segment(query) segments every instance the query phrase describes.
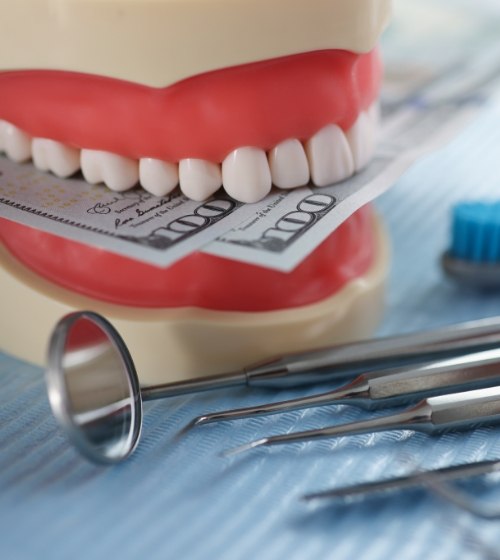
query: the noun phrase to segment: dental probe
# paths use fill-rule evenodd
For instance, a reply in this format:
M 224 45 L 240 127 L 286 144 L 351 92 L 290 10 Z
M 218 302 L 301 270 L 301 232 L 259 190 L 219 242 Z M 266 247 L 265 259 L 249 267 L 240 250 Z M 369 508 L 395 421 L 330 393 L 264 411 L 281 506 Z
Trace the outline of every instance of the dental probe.
M 142 405 L 143 401 L 204 391 L 248 385 L 258 387 L 280 387 L 321 382 L 344 377 L 356 371 L 427 361 L 437 357 L 448 357 L 500 347 L 500 317 L 469 322 L 432 331 L 359 342 L 277 358 L 263 364 L 233 372 L 186 381 L 141 388 L 132 358 L 125 343 L 117 331 L 104 317 L 89 311 L 79 311 L 63 317 L 54 328 L 49 343 L 46 379 L 50 404 L 55 417 L 71 441 L 85 457 L 97 463 L 110 464 L 118 462 L 129 456 L 138 444 L 142 425 Z
M 362 374 L 351 382 L 335 390 L 311 396 L 293 399 L 285 401 L 211 413 L 199 416 L 190 422 L 184 430 L 210 423 L 222 421 L 256 417 L 317 406 L 336 404 L 346 404 L 360 407 L 368 410 L 402 404 L 445 393 L 483 388 L 500 384 L 500 348 L 427 364 L 417 367 L 396 370 L 392 369 Z
M 348 500 L 361 499 L 369 495 L 385 492 L 398 491 L 423 486 L 427 484 L 449 482 L 483 475 L 500 471 L 500 460 L 486 460 L 467 464 L 457 465 L 426 471 L 412 473 L 408 475 L 370 482 L 363 483 L 307 494 L 301 498 L 306 501 L 321 500 Z
M 229 456 L 241 453 L 258 447 L 336 437 L 346 436 L 383 431 L 400 430 L 410 430 L 421 431 L 431 435 L 450 429 L 470 429 L 478 425 L 500 423 L 500 386 L 433 397 L 422 400 L 416 405 L 399 413 L 372 419 L 318 429 L 265 437 L 224 452 L 223 456 Z

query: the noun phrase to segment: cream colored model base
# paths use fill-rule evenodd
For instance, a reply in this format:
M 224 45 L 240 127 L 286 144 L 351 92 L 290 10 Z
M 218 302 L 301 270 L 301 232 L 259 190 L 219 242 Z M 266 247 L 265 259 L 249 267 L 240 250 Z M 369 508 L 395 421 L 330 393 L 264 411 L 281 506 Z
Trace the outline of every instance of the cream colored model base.
M 343 49 L 355 52 L 366 52 L 374 48 L 390 17 L 391 0 L 315 0 L 313 8 L 309 0 L 40 0 L 0 0 L 0 19 L 2 26 L 0 37 L 0 69 L 54 69 L 102 75 L 140 83 L 154 87 L 164 87 L 199 73 L 271 58 L 324 49 Z
M 374 265 L 365 276 L 352 282 L 335 295 L 316 304 L 282 311 L 248 313 L 238 312 L 220 312 L 190 308 L 166 310 L 137 309 L 107 304 L 72 293 L 42 279 L 17 262 L 2 248 L 0 252 L 0 349 L 27 361 L 41 365 L 45 363 L 46 348 L 50 333 L 56 322 L 64 315 L 72 311 L 85 309 L 101 313 L 112 322 L 122 335 L 130 350 L 142 384 L 153 384 L 230 371 L 281 354 L 319 347 L 369 336 L 377 325 L 383 308 L 383 286 L 388 266 L 387 240 L 378 222 L 374 227 L 377 238 L 377 254 Z

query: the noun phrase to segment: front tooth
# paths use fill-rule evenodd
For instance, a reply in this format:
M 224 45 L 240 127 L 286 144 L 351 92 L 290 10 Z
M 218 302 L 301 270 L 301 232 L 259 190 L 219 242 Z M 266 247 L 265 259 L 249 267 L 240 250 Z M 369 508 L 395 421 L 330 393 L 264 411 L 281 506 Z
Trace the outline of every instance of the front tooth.
M 367 165 L 372 158 L 375 150 L 375 139 L 376 133 L 375 126 L 376 114 L 371 114 L 368 112 L 362 112 L 358 117 L 356 122 L 346 134 L 353 155 L 355 170 L 358 171 Z
M 222 175 L 224 188 L 229 195 L 235 199 L 242 202 L 249 203 L 257 202 L 263 198 L 269 193 L 272 183 L 271 174 L 265 151 L 251 147 L 243 147 L 235 150 L 226 157 L 222 165 Z
M 31 137 L 20 129 L 8 122 L 4 121 L 0 121 L 0 151 L 4 151 L 9 158 L 14 161 L 19 163 L 27 161 L 31 158 Z
M 53 140 L 40 138 L 34 138 L 32 144 L 32 156 L 34 165 L 39 169 L 43 171 L 50 171 L 56 175 L 63 178 L 71 176 L 80 169 L 80 151 Z
M 272 180 L 273 184 L 284 189 L 288 189 L 298 187 L 307 184 L 310 178 L 309 167 L 306 155 L 303 147 L 299 140 L 295 139 L 289 139 L 279 144 L 269 152 L 268 157 Z
M 188 158 L 179 161 L 179 181 L 181 190 L 188 198 L 198 201 L 204 200 L 209 197 L 219 189 L 222 184 L 222 179 L 220 165 L 204 160 L 192 158 Z
M 6 148 L 5 147 L 6 142 L 5 138 L 6 130 L 8 123 L 5 121 L 0 119 L 0 152 L 4 152 Z
M 369 107 L 368 112 L 368 114 L 373 127 L 374 127 L 375 134 L 377 133 L 380 121 L 381 115 L 381 111 L 380 104 L 377 100 Z
M 118 155 L 103 151 L 95 150 L 82 149 L 81 154 L 81 166 L 82 172 L 86 181 L 92 184 L 103 182 L 112 190 L 117 191 L 124 191 L 130 189 L 138 182 L 139 176 L 138 161 Z
M 142 158 L 139 163 L 139 177 L 142 187 L 149 192 L 157 196 L 163 196 L 171 192 L 177 185 L 179 181 L 178 166 L 175 164 L 151 158 Z
M 308 157 L 312 180 L 318 186 L 326 186 L 343 180 L 352 175 L 354 171 L 354 164 L 351 151 L 345 135 L 341 129 L 336 125 L 327 125 L 306 142 L 305 148 Z

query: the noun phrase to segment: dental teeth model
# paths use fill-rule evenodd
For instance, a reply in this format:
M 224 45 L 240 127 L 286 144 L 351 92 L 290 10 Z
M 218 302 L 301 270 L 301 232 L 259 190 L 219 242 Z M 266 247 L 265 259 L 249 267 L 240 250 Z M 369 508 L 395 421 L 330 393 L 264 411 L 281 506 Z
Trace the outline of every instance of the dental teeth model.
M 320 187 L 343 180 L 365 166 L 373 154 L 381 71 L 376 42 L 388 16 L 389 0 L 323 0 L 311 5 L 301 2 L 226 0 L 175 2 L 171 0 L 134 2 L 66 0 L 54 7 L 52 2 L 3 0 L 0 4 L 0 14 L 4 29 L 11 29 L 9 47 L 0 52 L 0 150 L 19 163 L 31 159 L 37 168 L 66 178 L 80 170 L 89 183 L 105 183 L 111 190 L 124 191 L 138 184 L 155 195 L 165 195 L 179 185 L 183 193 L 194 200 L 205 200 L 222 186 L 236 200 L 255 203 L 269 193 L 272 184 L 288 190 L 312 182 Z
M 368 164 L 375 149 L 381 70 L 377 41 L 390 16 L 390 0 L 317 0 L 313 5 L 303 0 L 206 0 L 202 2 L 165 0 L 25 0 L 0 0 L 3 41 L 9 48 L 0 49 L 0 151 L 19 164 L 30 160 L 41 170 L 66 178 L 80 171 L 88 183 L 103 183 L 116 192 L 139 186 L 160 197 L 179 187 L 189 199 L 206 200 L 222 187 L 235 200 L 251 203 L 266 197 L 272 186 L 288 190 L 311 182 L 320 187 L 343 180 Z M 0 347 L 32 361 L 43 362 L 43 346 L 52 324 L 63 314 L 77 308 L 94 309 L 115 322 L 129 344 L 144 381 L 166 381 L 159 365 L 167 358 L 178 378 L 230 369 L 279 353 L 368 335 L 378 319 L 386 261 L 385 242 L 368 206 L 351 217 L 290 275 L 195 253 L 168 269 L 162 270 L 0 219 L 2 308 L 5 318 L 11 308 L 15 325 L 0 324 Z M 26 345 L 27 332 L 34 342 Z

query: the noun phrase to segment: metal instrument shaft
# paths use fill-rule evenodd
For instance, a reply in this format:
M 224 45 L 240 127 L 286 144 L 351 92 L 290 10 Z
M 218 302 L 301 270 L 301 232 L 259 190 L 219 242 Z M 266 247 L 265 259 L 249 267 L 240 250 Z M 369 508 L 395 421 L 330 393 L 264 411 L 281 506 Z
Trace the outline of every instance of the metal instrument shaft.
M 500 471 L 500 460 L 486 460 L 469 464 L 457 465 L 426 471 L 412 473 L 408 475 L 391 478 L 383 480 L 363 483 L 307 494 L 302 499 L 306 501 L 321 500 L 334 500 L 347 501 L 362 499 L 369 495 L 378 494 L 385 492 L 397 491 L 419 487 L 431 483 L 441 483 L 479 476 Z
M 483 388 L 500 384 L 500 350 L 496 349 L 441 361 L 417 367 L 409 367 L 405 369 L 392 369 L 362 374 L 351 382 L 335 390 L 307 397 L 202 415 L 194 419 L 185 429 L 215 422 L 255 417 L 311 407 L 335 404 L 347 404 L 360 407 L 368 410 L 418 401 L 420 399 L 446 393 Z
M 433 397 L 420 401 L 417 405 L 395 414 L 375 418 L 368 420 L 333 426 L 318 429 L 266 437 L 240 446 L 234 449 L 224 452 L 224 456 L 230 456 L 259 447 L 337 437 L 393 430 L 413 430 L 433 434 L 452 429 L 470 429 L 475 426 L 486 424 L 495 424 L 500 423 L 500 386 Z

